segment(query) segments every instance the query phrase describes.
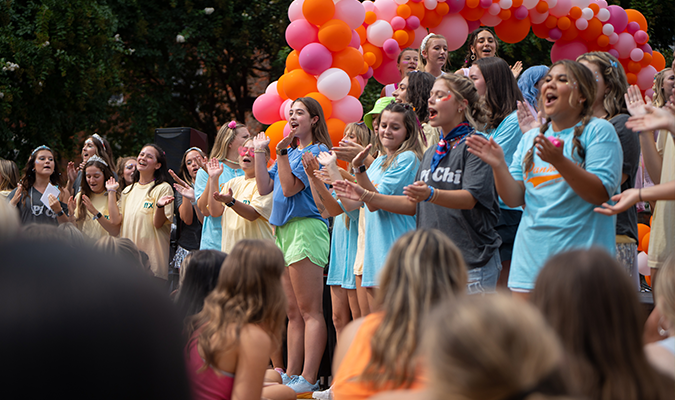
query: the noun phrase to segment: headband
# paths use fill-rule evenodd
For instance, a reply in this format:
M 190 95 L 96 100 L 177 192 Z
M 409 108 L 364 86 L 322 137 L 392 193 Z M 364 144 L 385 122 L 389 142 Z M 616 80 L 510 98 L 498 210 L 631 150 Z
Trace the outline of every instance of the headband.
M 190 147 L 184 152 L 184 156 L 185 155 L 191 151 L 197 151 L 202 155 L 204 154 L 202 149 L 198 147 Z
M 424 37 L 424 38 L 420 46 L 420 50 L 423 51 L 425 50 L 426 46 L 426 45 L 428 41 L 431 36 L 436 35 L 433 33 L 431 33 Z
M 32 151 L 31 156 L 32 156 L 37 152 L 41 150 L 47 150 L 52 151 L 53 154 L 53 152 L 52 149 L 45 145 L 41 145 L 37 147 Z
M 101 144 L 105 151 L 105 145 L 101 136 L 100 136 L 96 133 L 95 133 L 91 136 L 95 139 Z
M 87 164 L 91 162 L 95 162 L 96 161 L 101 163 L 108 167 L 108 165 L 106 161 L 97 155 L 95 154 L 88 159 Z

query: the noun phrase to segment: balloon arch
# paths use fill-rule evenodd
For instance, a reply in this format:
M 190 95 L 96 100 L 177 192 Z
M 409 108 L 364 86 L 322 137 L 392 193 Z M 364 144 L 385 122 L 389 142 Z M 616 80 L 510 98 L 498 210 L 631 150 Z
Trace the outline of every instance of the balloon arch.
M 629 84 L 637 84 L 643 92 L 651 89 L 654 75 L 666 66 L 664 57 L 649 46 L 646 20 L 640 12 L 609 4 L 604 0 L 380 0 L 360 2 L 356 0 L 294 0 L 288 10 L 290 22 L 284 35 L 293 51 L 287 56 L 285 74 L 268 86 L 265 93 L 258 97 L 253 105 L 253 114 L 259 122 L 270 125 L 266 132 L 273 146 L 291 130 L 287 124 L 289 110 L 292 100 L 305 96 L 314 98 L 321 104 L 333 143 L 337 144 L 347 123 L 360 121 L 363 108 L 358 100 L 369 78 L 373 77 L 382 84 L 396 83 L 400 78 L 396 63 L 397 55 L 406 47 L 418 48 L 427 31 L 443 35 L 447 39 L 449 51 L 457 50 L 464 44 L 469 33 L 482 25 L 493 27 L 497 36 L 504 42 L 516 43 L 524 39 L 531 29 L 536 36 L 555 42 L 551 51 L 551 60 L 574 59 L 579 55 L 591 51 L 607 51 L 619 59 L 626 71 Z

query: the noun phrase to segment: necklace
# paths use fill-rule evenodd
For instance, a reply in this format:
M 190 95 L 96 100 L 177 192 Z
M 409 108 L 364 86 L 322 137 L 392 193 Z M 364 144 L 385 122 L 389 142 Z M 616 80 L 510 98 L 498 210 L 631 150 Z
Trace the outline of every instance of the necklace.
M 233 161 L 225 157 L 223 157 L 224 161 L 237 165 L 239 165 L 238 161 Z

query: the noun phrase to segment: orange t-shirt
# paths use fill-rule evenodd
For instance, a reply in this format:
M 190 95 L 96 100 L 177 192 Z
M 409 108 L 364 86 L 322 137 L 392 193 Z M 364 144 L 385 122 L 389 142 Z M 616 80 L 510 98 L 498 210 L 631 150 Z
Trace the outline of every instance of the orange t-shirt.
M 365 369 L 371 356 L 371 339 L 375 331 L 383 319 L 383 312 L 371 314 L 365 317 L 339 368 L 335 377 L 331 391 L 335 400 L 347 399 L 352 400 L 366 399 L 380 392 L 397 389 L 394 387 L 384 387 L 380 389 L 375 389 L 371 386 L 358 380 Z M 423 374 L 418 370 L 411 387 L 406 389 L 418 390 L 426 387 L 427 381 Z

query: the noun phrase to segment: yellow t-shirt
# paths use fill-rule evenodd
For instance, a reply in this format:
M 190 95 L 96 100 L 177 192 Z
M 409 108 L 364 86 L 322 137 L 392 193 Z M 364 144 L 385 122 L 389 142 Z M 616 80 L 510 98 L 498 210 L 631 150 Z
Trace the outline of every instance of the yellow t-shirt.
M 651 228 L 649 240 L 648 265 L 651 268 L 660 268 L 666 260 L 670 253 L 675 247 L 675 201 L 658 200 L 656 204 L 653 216 L 653 222 Z M 675 180 L 675 142 L 672 135 L 667 131 L 659 131 L 656 146 L 663 159 L 660 184 L 664 184 L 671 181 Z
M 94 215 L 85 208 L 86 215 L 82 223 L 81 232 L 95 241 L 102 237 L 108 236 L 109 234 L 101 225 L 98 221 L 93 220 Z M 90 197 L 93 206 L 108 220 L 110 220 L 108 205 L 108 192 L 104 192 L 99 194 L 93 193 Z M 79 201 L 82 195 L 81 191 L 76 194 L 75 201 L 76 205 L 79 204 Z M 79 212 L 79 207 L 76 206 L 75 210 L 75 217 L 77 221 L 80 217 Z
M 227 194 L 232 187 L 234 200 L 249 205 L 255 209 L 261 216 L 254 221 L 249 221 L 237 214 L 234 210 L 229 207 L 224 207 L 224 212 L 221 219 L 222 227 L 222 241 L 221 252 L 230 253 L 236 242 L 243 239 L 270 239 L 274 240 L 274 235 L 272 227 L 269 223 L 269 219 L 272 211 L 273 199 L 272 193 L 262 196 L 259 194 L 255 178 L 248 179 L 244 176 L 240 176 L 232 179 L 223 185 L 221 193 Z
M 151 265 L 151 269 L 155 276 L 164 279 L 168 279 L 168 271 L 171 224 L 173 220 L 173 203 L 163 208 L 167 220 L 159 230 L 154 227 L 153 220 L 157 200 L 164 196 L 174 196 L 173 190 L 169 184 L 165 182 L 157 186 L 151 191 L 154 181 L 144 185 L 137 183 L 128 187 L 123 192 L 119 204 L 120 213 L 122 217 L 120 237 L 128 238 L 134 242 L 138 248 L 148 254 Z

